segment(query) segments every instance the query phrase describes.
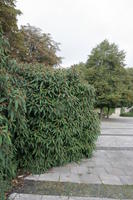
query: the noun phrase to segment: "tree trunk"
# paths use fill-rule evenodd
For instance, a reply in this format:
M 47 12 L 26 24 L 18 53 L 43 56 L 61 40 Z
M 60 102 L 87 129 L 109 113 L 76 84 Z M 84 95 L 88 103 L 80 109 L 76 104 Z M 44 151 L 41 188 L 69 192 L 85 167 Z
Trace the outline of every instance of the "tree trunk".
M 102 119 L 103 111 L 103 107 L 101 107 L 100 110 L 100 119 Z
M 108 106 L 107 113 L 107 119 L 109 119 L 110 108 Z

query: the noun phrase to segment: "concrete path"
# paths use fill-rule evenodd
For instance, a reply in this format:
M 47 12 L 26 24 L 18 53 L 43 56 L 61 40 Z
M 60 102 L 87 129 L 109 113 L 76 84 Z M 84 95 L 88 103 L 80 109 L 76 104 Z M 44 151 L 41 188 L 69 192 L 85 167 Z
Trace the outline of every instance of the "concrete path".
M 64 200 L 68 199 L 73 200 L 102 200 L 125 199 L 133 199 L 133 118 L 111 118 L 111 119 L 103 121 L 101 125 L 101 135 L 97 142 L 97 149 L 92 158 L 83 160 L 79 163 L 74 163 L 61 167 L 57 167 L 50 170 L 47 173 L 39 175 L 32 175 L 28 176 L 25 180 L 24 186 L 17 191 L 11 195 L 10 199 L 18 200 L 34 200 L 32 199 L 41 200 Z

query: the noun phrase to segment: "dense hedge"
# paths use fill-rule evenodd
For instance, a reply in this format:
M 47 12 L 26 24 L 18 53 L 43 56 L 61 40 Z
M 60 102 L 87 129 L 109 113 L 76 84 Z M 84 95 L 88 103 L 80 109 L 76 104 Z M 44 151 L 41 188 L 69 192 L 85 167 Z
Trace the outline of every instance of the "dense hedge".
M 11 61 L 5 56 L 3 51 L 3 57 L 6 59 L 1 60 L 0 71 L 0 149 L 0 175 L 2 181 L 8 178 L 6 177 L 12 178 L 15 174 L 17 168 L 28 170 L 39 173 L 46 170 L 51 167 L 61 165 L 73 161 L 77 161 L 84 157 L 90 157 L 95 146 L 95 141 L 99 133 L 99 121 L 97 115 L 94 111 L 93 105 L 95 100 L 94 89 L 89 85 L 83 85 L 80 81 L 79 77 L 73 70 L 54 70 L 50 71 L 45 69 L 40 66 L 20 66 L 15 61 Z
M 13 74 L 12 70 L 13 66 L 15 66 L 14 62 L 9 60 L 8 55 L 8 45 L 7 41 L 3 38 L 2 34 L 0 32 L 0 199 L 4 200 L 4 191 L 7 190 L 8 183 L 12 178 L 16 176 L 17 166 L 18 168 L 19 163 L 19 159 L 17 159 L 18 155 L 17 154 L 17 149 L 15 146 L 15 140 L 18 134 L 20 136 L 23 130 L 22 128 L 24 124 L 25 127 L 25 123 L 22 123 L 23 122 L 23 118 L 25 118 L 26 106 L 25 99 L 24 90 L 19 88 L 17 82 L 18 84 L 18 80 L 17 75 Z
M 90 156 L 94 147 L 94 142 L 99 132 L 99 126 L 97 116 L 94 111 L 93 105 L 94 101 L 94 92 L 91 86 L 86 86 L 80 83 L 78 75 L 70 70 L 64 71 L 60 70 L 52 72 L 46 72 L 38 68 L 38 70 L 25 67 L 18 67 L 15 63 L 9 65 L 8 71 L 8 76 L 12 81 L 13 88 L 8 95 L 4 93 L 9 102 L 5 106 L 8 120 L 8 124 L 11 134 L 12 142 L 16 149 L 17 162 L 19 166 L 37 171 L 43 170 L 53 166 L 61 165 L 67 162 L 76 161 L 85 156 Z
M 13 177 L 15 174 L 14 155 L 15 152 L 14 149 L 13 145 L 11 141 L 11 133 L 9 128 L 10 120 L 8 109 L 8 107 L 10 99 L 10 83 L 8 74 L 6 69 L 8 57 L 6 53 L 7 45 L 7 43 L 2 36 L 1 32 L 0 35 L 0 199 L 4 199 L 4 192 L 7 188 L 7 184 L 6 180 L 9 179 L 13 178 Z
M 95 141 L 99 132 L 99 126 L 97 116 L 94 111 L 93 105 L 94 103 L 94 92 L 91 86 L 86 86 L 80 83 L 78 75 L 74 72 L 70 70 L 60 70 L 47 72 L 38 67 L 38 69 L 21 66 L 23 68 L 17 68 L 17 66 L 12 66 L 10 73 L 12 73 L 13 77 L 17 76 L 17 87 L 23 88 L 25 92 L 26 110 L 26 114 L 23 109 L 21 104 L 21 109 L 26 116 L 20 116 L 20 124 L 18 132 L 13 130 L 14 134 L 13 143 L 17 150 L 17 159 L 19 162 L 19 167 L 29 169 L 35 172 L 40 172 L 54 166 L 62 165 L 68 162 L 77 161 L 84 157 L 90 157 L 95 145 L 94 141 Z
M 89 86 L 84 86 L 81 84 L 77 75 L 70 71 L 67 72 L 60 71 L 52 73 L 47 73 L 43 76 L 41 73 L 33 74 L 32 75 L 28 73 L 26 77 L 27 81 L 25 87 L 26 87 L 27 97 L 26 102 L 27 112 L 28 128 L 30 131 L 28 135 L 29 137 L 28 143 L 25 148 L 27 149 L 26 156 L 27 154 L 27 160 L 23 161 L 24 166 L 38 171 L 49 168 L 49 167 L 61 165 L 65 163 L 78 160 L 85 156 L 88 157 L 90 156 L 94 147 L 94 142 L 97 137 L 98 131 L 99 133 L 99 128 L 96 113 L 95 115 L 93 107 L 94 99 L 94 94 L 93 89 Z

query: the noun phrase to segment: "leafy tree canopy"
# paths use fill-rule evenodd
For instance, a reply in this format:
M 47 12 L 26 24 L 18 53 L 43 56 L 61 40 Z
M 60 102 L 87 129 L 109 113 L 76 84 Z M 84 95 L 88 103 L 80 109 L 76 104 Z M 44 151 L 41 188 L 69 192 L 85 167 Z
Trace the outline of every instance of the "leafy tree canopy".
M 87 71 L 85 72 L 86 80 L 95 87 L 96 90 L 97 102 L 96 106 L 102 109 L 104 107 L 112 108 L 130 105 L 133 101 L 133 93 L 130 87 L 129 88 L 130 82 L 130 80 L 126 70 L 124 67 L 125 65 L 124 61 L 125 59 L 125 55 L 124 51 L 119 51 L 118 46 L 114 44 L 115 43 L 111 44 L 106 40 L 102 42 L 94 48 L 89 56 L 87 61 L 86 66 Z
M 21 14 L 21 11 L 15 8 L 17 7 L 15 5 L 16 1 L 14 0 L 0 0 L 0 25 L 2 28 L 4 35 L 8 40 L 10 44 L 11 48 L 11 56 L 16 58 L 18 49 L 21 49 L 22 47 L 22 38 L 19 30 L 17 24 L 17 16 Z
M 92 49 L 91 53 L 88 58 L 86 66 L 89 67 L 99 67 L 103 66 L 110 69 L 113 69 L 117 67 L 124 67 L 125 65 L 124 61 L 125 59 L 125 52 L 123 51 L 119 51 L 118 46 L 114 43 L 111 44 L 107 41 L 109 40 L 105 40 L 102 42 L 94 48 Z
M 60 64 L 61 62 L 61 58 L 56 55 L 56 52 L 60 50 L 59 47 L 59 43 L 56 42 L 52 39 L 50 34 L 42 33 L 41 29 L 35 27 L 28 24 L 27 26 L 22 26 L 20 31 L 23 36 L 24 44 L 24 51 L 19 54 L 21 61 L 30 63 L 33 62 L 43 63 L 46 65 L 51 66 L 55 66 Z
M 9 37 L 11 33 L 13 33 L 17 31 L 18 31 L 17 20 L 17 16 L 21 14 L 21 11 L 17 9 L 16 10 L 15 2 L 17 1 L 13 0 L 0 0 L 0 25 L 1 25 L 5 35 L 7 35 Z
M 10 53 L 11 57 L 12 57 L 19 60 L 19 61 L 31 63 L 36 63 L 34 62 L 42 63 L 49 66 L 55 66 L 60 64 L 61 60 L 61 58 L 56 55 L 57 51 L 59 51 L 59 43 L 57 43 L 52 39 L 50 34 L 46 34 L 41 32 L 41 30 L 35 27 L 29 25 L 25 26 L 22 26 L 20 30 L 18 29 L 17 22 L 17 16 L 21 14 L 21 11 L 17 9 L 15 5 L 16 1 L 14 0 L 0 0 L 0 27 L 2 28 L 4 36 L 8 39 L 10 46 Z
M 71 68 L 75 70 L 77 73 L 78 75 L 79 73 L 79 77 L 82 83 L 87 84 L 85 83 L 89 84 L 88 83 L 86 80 L 86 75 L 87 71 L 85 63 L 81 62 L 80 63 L 72 65 Z

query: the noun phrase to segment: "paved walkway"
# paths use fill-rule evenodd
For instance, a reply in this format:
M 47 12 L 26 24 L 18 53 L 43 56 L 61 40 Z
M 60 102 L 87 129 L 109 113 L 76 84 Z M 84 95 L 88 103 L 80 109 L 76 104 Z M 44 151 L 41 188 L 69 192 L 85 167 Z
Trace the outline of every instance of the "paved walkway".
M 10 199 L 19 200 L 68 200 L 96 200 L 133 199 L 133 118 L 113 118 L 108 120 L 103 121 L 101 125 L 102 131 L 101 135 L 97 142 L 97 149 L 92 158 L 83 160 L 79 164 L 75 163 L 69 164 L 65 166 L 61 167 L 57 167 L 50 170 L 47 173 L 39 175 L 32 175 L 28 176 L 25 180 L 24 186 L 11 195 Z

